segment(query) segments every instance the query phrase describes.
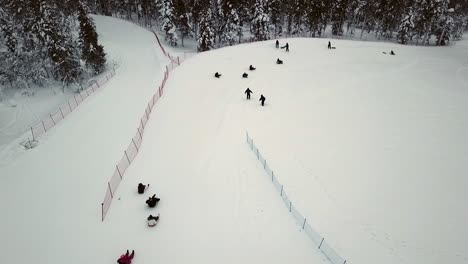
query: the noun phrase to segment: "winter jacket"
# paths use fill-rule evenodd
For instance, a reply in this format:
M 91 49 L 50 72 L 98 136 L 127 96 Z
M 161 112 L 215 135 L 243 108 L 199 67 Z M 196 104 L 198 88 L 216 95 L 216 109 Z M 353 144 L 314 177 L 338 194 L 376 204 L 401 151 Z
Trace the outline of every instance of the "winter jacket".
M 131 253 L 133 254 L 128 255 L 128 251 L 126 254 L 120 256 L 120 258 L 116 261 L 120 264 L 131 264 L 132 260 L 134 256 L 134 252 Z
M 143 194 L 145 190 L 146 186 L 140 183 L 138 186 L 138 192 L 139 194 Z

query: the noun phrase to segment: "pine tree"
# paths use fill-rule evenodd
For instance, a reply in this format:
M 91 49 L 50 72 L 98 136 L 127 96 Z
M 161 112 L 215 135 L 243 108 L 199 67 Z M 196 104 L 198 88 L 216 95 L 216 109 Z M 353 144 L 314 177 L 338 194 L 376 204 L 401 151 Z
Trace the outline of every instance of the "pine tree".
M 173 0 L 175 1 L 174 8 L 174 17 L 176 25 L 180 32 L 181 36 L 181 40 L 182 48 L 184 45 L 184 38 L 192 35 L 191 17 L 190 19 L 191 15 L 186 4 L 184 0 Z
M 178 36 L 176 30 L 177 30 L 175 22 L 174 13 L 174 5 L 172 0 L 163 0 L 163 3 L 160 12 L 162 19 L 161 27 L 164 32 L 165 32 L 165 40 L 169 42 L 171 46 L 177 46 Z
M 334 35 L 341 36 L 343 33 L 343 25 L 346 18 L 346 13 L 348 0 L 335 0 L 332 4 L 332 13 L 331 17 L 332 25 L 332 34 Z
M 86 8 L 81 2 L 78 8 L 78 18 L 80 25 L 79 41 L 81 49 L 81 58 L 85 63 L 87 67 L 93 70 L 94 74 L 98 74 L 103 72 L 105 68 L 106 60 L 106 55 L 104 51 L 103 46 L 98 44 L 98 35 L 96 31 L 94 23 L 91 18 L 88 17 Z
M 254 35 L 254 39 L 258 41 L 266 40 L 269 39 L 269 30 L 270 20 L 268 15 L 268 11 L 266 8 L 266 4 L 268 0 L 255 0 L 254 10 L 253 15 L 252 22 L 251 20 L 252 26 L 251 24 L 252 29 L 251 30 Z
M 410 39 L 412 38 L 412 34 L 414 27 L 414 17 L 413 10 L 410 6 L 405 13 L 402 20 L 401 21 L 398 30 L 398 34 L 397 39 L 399 43 L 403 44 L 407 44 Z
M 201 13 L 200 24 L 200 32 L 198 42 L 198 52 L 202 52 L 210 50 L 214 47 L 214 41 L 215 36 L 211 21 L 212 18 L 211 9 L 208 8 L 208 9 Z

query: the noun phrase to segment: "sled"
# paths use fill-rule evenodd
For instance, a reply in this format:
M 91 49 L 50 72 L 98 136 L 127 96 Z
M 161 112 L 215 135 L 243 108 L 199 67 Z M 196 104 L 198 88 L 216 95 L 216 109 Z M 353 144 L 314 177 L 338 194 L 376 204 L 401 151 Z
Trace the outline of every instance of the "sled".
M 159 221 L 159 219 L 159 218 L 158 219 L 158 220 L 150 223 L 148 221 L 148 226 L 151 227 L 155 227 Z M 156 217 L 159 217 L 160 216 L 160 215 L 159 213 Z

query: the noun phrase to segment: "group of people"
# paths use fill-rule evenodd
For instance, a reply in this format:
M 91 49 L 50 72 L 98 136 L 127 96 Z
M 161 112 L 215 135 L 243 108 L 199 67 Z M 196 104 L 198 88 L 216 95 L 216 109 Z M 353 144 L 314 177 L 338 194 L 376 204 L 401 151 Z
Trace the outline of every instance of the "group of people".
M 160 200 L 160 198 L 156 197 L 156 194 L 153 195 L 146 200 L 146 204 L 147 204 L 149 208 L 153 208 L 156 207 L 156 206 Z M 147 218 L 147 222 L 148 226 L 153 227 L 157 224 L 157 222 L 159 219 L 159 213 L 157 216 L 153 216 L 151 213 Z M 138 193 L 140 194 L 144 194 L 145 190 L 151 185 L 145 185 L 141 183 L 139 183 L 137 189 Z

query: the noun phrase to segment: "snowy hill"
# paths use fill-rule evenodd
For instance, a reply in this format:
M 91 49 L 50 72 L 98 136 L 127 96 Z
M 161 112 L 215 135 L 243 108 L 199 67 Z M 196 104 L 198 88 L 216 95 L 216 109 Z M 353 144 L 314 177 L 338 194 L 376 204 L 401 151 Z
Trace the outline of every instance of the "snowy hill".
M 463 205 L 466 199 L 468 148 L 464 138 L 468 131 L 468 66 L 467 41 L 445 48 L 424 48 L 354 41 L 334 41 L 335 50 L 328 50 L 324 39 L 290 39 L 290 53 L 275 49 L 273 40 L 221 49 L 197 55 L 172 72 L 163 96 L 153 109 L 140 152 L 120 185 L 105 221 L 100 223 L 100 205 L 108 179 L 133 134 L 147 102 L 162 77 L 161 66 L 166 63 L 151 34 L 128 23 L 105 17 L 96 17 L 96 25 L 108 54 L 121 61 L 121 68 L 105 89 L 89 99 L 44 138 L 39 146 L 0 168 L 0 205 L 6 216 L 0 220 L 1 246 L 8 254 L 4 256 L 6 263 L 114 263 L 119 254 L 128 249 L 136 249 L 135 263 L 323 263 L 323 259 L 287 212 L 261 167 L 245 143 L 245 132 L 249 131 L 293 201 L 310 222 L 349 263 L 439 263 L 443 260 L 454 263 L 467 263 L 468 255 L 464 240 L 468 234 L 466 209 Z M 161 221 L 153 230 L 145 226 L 148 213 L 161 213 Z M 143 201 L 153 192 L 162 199 L 157 208 L 149 210 Z M 137 195 L 137 182 L 150 183 L 149 195 Z M 252 101 L 247 101 L 243 93 L 248 86 L 254 92 Z M 262 108 L 257 100 L 261 93 L 268 99 Z M 224 75 L 219 79 L 212 77 L 216 70 Z M 258 68 L 254 73 L 247 70 L 250 64 Z M 284 65 L 275 65 L 276 58 L 282 58 Z M 249 72 L 249 79 L 240 78 L 243 72 Z M 384 55 L 391 50 L 395 50 L 396 56 Z

